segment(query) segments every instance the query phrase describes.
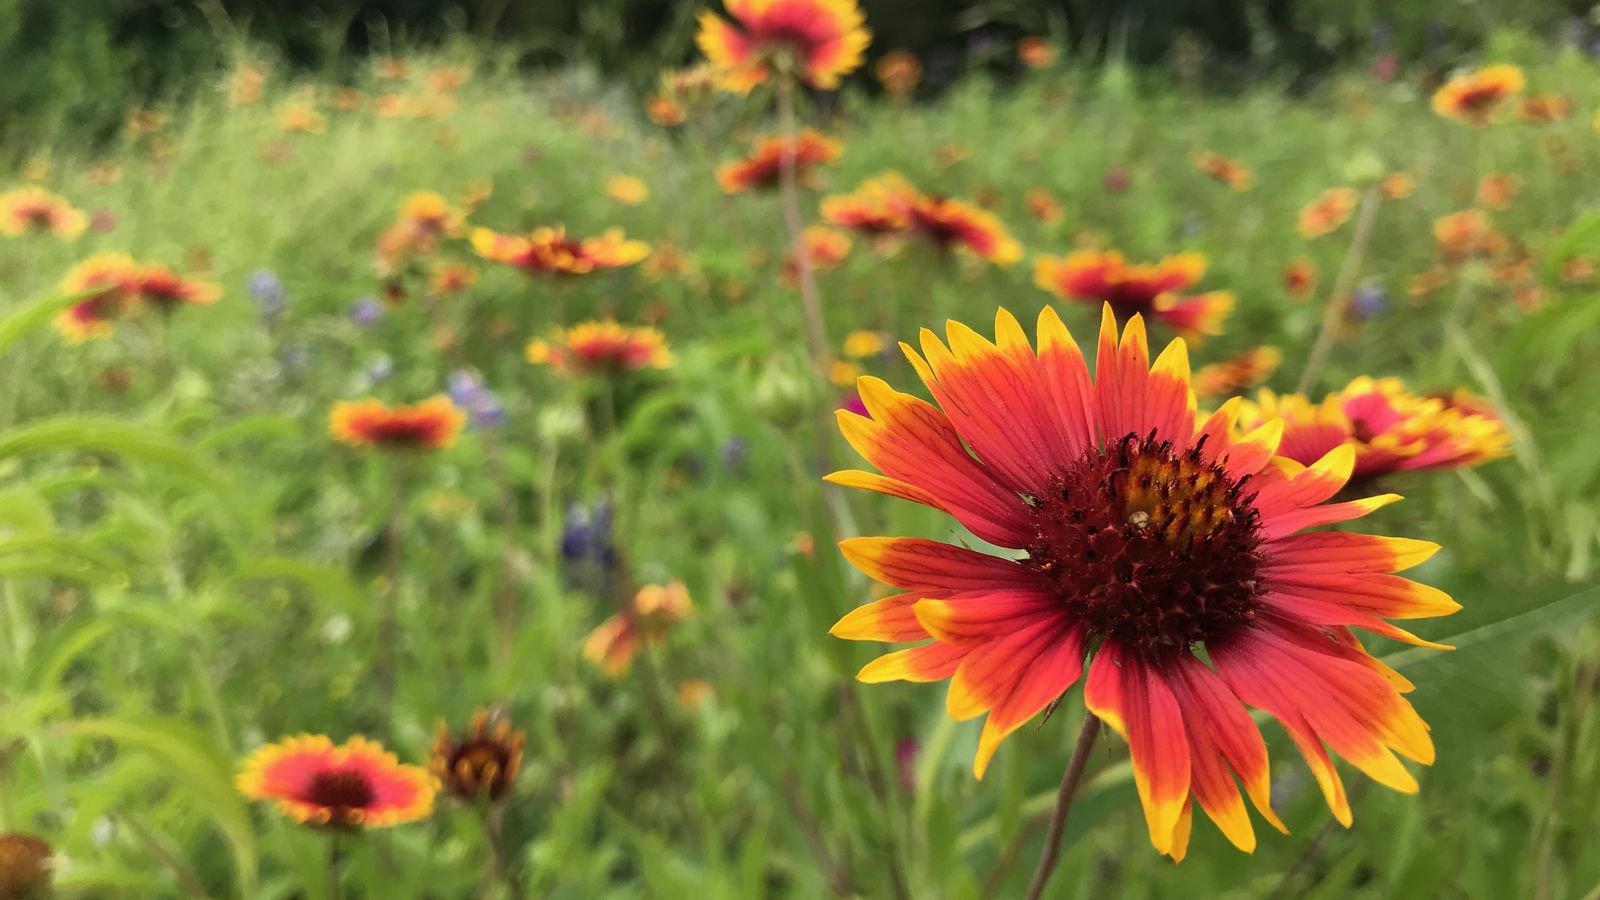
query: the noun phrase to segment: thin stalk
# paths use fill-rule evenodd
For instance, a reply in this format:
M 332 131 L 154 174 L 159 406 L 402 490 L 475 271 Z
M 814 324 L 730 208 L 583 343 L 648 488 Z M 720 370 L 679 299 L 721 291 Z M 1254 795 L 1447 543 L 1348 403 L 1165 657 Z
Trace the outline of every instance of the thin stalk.
M 1372 237 L 1380 196 L 1377 187 L 1369 187 L 1363 194 L 1351 243 L 1338 270 L 1326 303 L 1320 329 L 1296 387 L 1296 392 L 1304 394 L 1314 386 L 1328 360 L 1340 323 L 1344 318 L 1350 302 L 1352 289 Z
M 172 311 L 162 307 L 157 314 L 156 338 L 158 359 L 158 374 L 162 393 L 170 398 L 175 381 L 176 371 L 172 337 Z
M 1091 712 L 1087 712 L 1071 758 L 1060 784 L 1055 805 L 1052 812 L 1043 850 L 1026 894 L 1026 900 L 1039 900 L 1059 860 L 1062 839 L 1070 810 L 1083 776 L 1091 752 L 1101 725 L 1100 720 Z
M 341 875 L 342 859 L 342 835 L 339 830 L 335 829 L 329 832 L 327 857 L 326 864 L 327 900 L 343 900 L 344 895 Z
M 780 157 L 780 196 L 783 216 L 795 259 L 797 280 L 806 322 L 809 348 L 819 374 L 825 374 L 828 366 L 829 345 L 823 310 L 808 249 L 804 240 L 804 227 L 799 204 L 794 149 L 798 134 L 794 105 L 794 78 L 786 72 L 777 79 L 777 105 L 780 135 L 783 141 L 783 152 Z
M 395 710 L 398 654 L 397 646 L 399 634 L 398 617 L 402 577 L 402 541 L 407 469 L 405 460 L 395 459 L 391 473 L 391 493 L 386 514 L 385 537 L 386 549 L 386 586 L 379 599 L 376 635 L 377 641 L 374 678 L 380 713 L 384 718 L 384 727 L 392 736 Z
M 491 854 L 491 862 L 494 878 L 505 884 L 510 900 L 521 900 L 526 895 L 521 880 L 510 865 L 505 851 L 502 815 L 500 808 L 481 803 L 479 807 L 480 817 Z

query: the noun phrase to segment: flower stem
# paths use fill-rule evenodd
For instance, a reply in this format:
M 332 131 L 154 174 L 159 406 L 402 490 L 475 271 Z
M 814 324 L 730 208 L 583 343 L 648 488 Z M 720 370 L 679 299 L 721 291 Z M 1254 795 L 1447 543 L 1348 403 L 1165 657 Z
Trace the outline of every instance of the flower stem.
M 809 348 L 818 372 L 825 373 L 828 362 L 829 346 L 823 310 L 808 249 L 804 240 L 803 223 L 799 205 L 796 170 L 795 147 L 798 138 L 794 102 L 794 78 L 786 74 L 777 79 L 777 107 L 783 146 L 779 169 L 782 212 L 795 259 L 797 280 L 806 322 Z
M 1042 894 L 1059 859 L 1062 839 L 1069 812 L 1084 773 L 1089 756 L 1102 723 L 1092 712 L 1087 712 L 1068 766 L 1060 784 L 1055 805 L 1051 817 L 1043 851 L 1027 891 L 1026 900 L 1037 900 Z
M 1325 306 L 1319 331 L 1295 390 L 1302 395 L 1313 387 L 1326 364 L 1340 323 L 1344 318 L 1351 299 L 1351 292 L 1372 236 L 1380 196 L 1377 187 L 1368 187 L 1363 196 L 1351 243 L 1338 270 Z
M 342 834 L 336 829 L 329 832 L 326 868 L 327 890 L 326 895 L 329 900 L 343 900 L 343 887 L 340 870 L 342 863 Z
M 405 460 L 395 459 L 391 473 L 392 492 L 389 501 L 384 535 L 386 556 L 385 590 L 380 594 L 376 630 L 375 688 L 384 730 L 393 735 L 397 672 L 398 615 L 402 575 L 402 558 L 403 516 L 406 493 L 407 468 Z
M 479 808 L 481 820 L 491 854 L 491 862 L 495 879 L 501 881 L 506 887 L 510 900 L 521 900 L 524 896 L 524 889 L 520 878 L 510 866 L 505 852 L 503 825 L 501 811 L 482 803 Z

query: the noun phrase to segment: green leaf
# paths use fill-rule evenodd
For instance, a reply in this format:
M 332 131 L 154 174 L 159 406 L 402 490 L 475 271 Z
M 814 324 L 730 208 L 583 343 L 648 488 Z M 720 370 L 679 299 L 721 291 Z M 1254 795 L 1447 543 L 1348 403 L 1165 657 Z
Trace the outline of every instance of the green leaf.
M 222 479 L 211 467 L 191 451 L 175 442 L 170 436 L 156 429 L 116 419 L 93 417 L 60 417 L 38 421 L 0 434 L 0 459 L 53 451 L 95 451 L 142 459 L 160 464 L 189 476 L 211 487 L 220 487 Z
M 209 815 L 228 843 L 234 858 L 240 896 L 254 896 L 258 874 L 255 836 L 244 799 L 234 788 L 230 763 L 221 760 L 203 736 L 183 722 L 150 719 L 142 723 L 110 718 L 71 720 L 56 724 L 51 730 L 58 735 L 109 739 L 118 744 L 139 749 L 158 757 L 174 774 L 175 783 L 195 793 L 200 801 L 199 807 Z
M 82 294 L 63 296 L 47 296 L 33 300 L 0 319 L 0 356 L 4 355 L 13 345 L 32 332 L 50 322 L 53 317 L 79 299 Z

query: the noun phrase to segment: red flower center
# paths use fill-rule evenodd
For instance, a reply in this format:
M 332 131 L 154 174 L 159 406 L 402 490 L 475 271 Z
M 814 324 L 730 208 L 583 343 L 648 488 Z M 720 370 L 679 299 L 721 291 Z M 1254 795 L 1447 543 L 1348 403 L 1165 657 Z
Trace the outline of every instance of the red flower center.
M 1126 646 L 1153 652 L 1188 650 L 1193 644 L 1223 638 L 1256 615 L 1260 536 L 1245 479 L 1236 479 L 1202 457 L 1200 446 L 1181 453 L 1170 444 L 1130 434 L 1114 444 L 1092 449 L 1050 482 L 1047 493 L 1031 499 L 1033 537 L 1027 563 L 1048 577 L 1059 599 L 1086 623 L 1092 635 L 1109 636 Z
M 316 773 L 306 790 L 304 798 L 305 802 L 333 810 L 341 811 L 367 808 L 376 798 L 374 790 L 368 779 L 360 773 L 348 770 L 335 770 Z

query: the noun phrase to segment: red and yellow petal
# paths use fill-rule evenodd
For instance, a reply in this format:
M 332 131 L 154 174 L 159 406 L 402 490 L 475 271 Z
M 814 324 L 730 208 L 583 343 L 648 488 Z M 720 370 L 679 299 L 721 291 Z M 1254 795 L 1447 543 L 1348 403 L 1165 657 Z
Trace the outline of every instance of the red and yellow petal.
M 1096 364 L 1096 404 L 1101 437 L 1107 441 L 1116 441 L 1129 434 L 1145 437 L 1153 429 L 1158 440 L 1172 440 L 1178 447 L 1187 447 L 1194 430 L 1195 399 L 1188 382 L 1189 368 L 1186 348 L 1181 340 L 1173 341 L 1151 368 L 1144 322 L 1139 315 L 1130 319 L 1118 343 L 1116 320 L 1109 305 L 1102 307 L 1102 320 Z
M 1129 742 L 1137 789 L 1144 810 L 1150 839 L 1159 852 L 1171 853 L 1191 784 L 1190 751 L 1181 709 L 1165 678 L 1145 661 L 1107 637 L 1091 663 L 1085 690 L 1085 705 Z
M 930 635 L 921 623 L 913 608 L 922 598 L 914 593 L 896 595 L 867 603 L 853 610 L 838 621 L 829 631 L 830 635 L 848 640 L 865 640 L 889 642 L 908 642 L 928 639 Z
M 952 545 L 925 539 L 901 537 L 857 537 L 839 543 L 840 550 L 853 565 L 873 580 L 932 598 L 943 598 L 966 592 L 990 592 L 1007 589 L 1025 590 L 1038 589 L 1040 583 L 1036 574 L 1013 561 Z

